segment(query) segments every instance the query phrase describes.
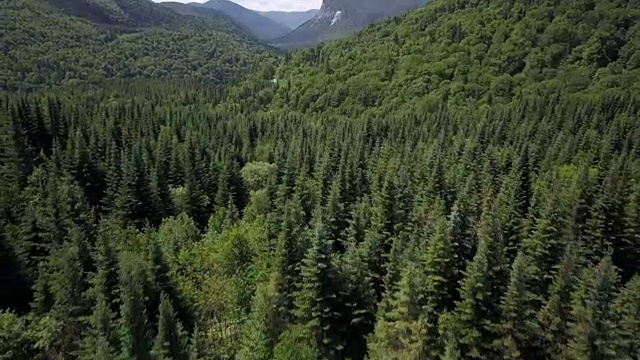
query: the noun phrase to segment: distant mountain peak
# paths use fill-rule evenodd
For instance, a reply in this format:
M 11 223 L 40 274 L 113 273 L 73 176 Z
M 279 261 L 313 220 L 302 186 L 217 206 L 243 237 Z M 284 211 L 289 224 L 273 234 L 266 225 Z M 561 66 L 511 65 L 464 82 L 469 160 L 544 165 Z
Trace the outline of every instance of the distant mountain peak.
M 263 40 L 267 40 L 280 37 L 290 32 L 291 28 L 264 15 L 251 9 L 246 8 L 239 4 L 228 0 L 211 0 L 202 4 L 192 4 L 195 6 L 204 7 L 222 12 L 250 31 L 256 38 Z
M 292 48 L 310 46 L 320 42 L 341 37 L 362 29 L 371 24 L 402 13 L 425 4 L 429 0 L 324 0 L 320 10 L 312 19 L 302 25 L 291 33 L 275 41 L 275 45 L 285 48 Z

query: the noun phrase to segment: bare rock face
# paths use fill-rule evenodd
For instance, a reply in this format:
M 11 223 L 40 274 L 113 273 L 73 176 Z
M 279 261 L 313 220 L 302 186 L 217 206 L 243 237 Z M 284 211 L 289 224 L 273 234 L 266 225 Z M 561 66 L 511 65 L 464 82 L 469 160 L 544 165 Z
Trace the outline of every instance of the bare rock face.
M 314 18 L 305 23 L 288 35 L 275 41 L 274 45 L 284 48 L 293 48 L 311 46 L 323 41 L 334 39 L 353 33 L 364 28 L 370 24 L 382 21 L 387 18 L 398 15 L 417 7 L 424 5 L 429 0 L 324 0 L 321 8 Z

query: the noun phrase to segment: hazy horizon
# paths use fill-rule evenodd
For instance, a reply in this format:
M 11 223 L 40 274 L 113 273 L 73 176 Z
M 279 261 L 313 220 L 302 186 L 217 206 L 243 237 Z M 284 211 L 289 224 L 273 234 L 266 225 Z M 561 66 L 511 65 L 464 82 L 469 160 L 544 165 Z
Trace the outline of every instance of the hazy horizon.
M 320 9 L 323 0 L 230 0 L 252 10 L 263 11 L 304 11 L 312 9 Z M 172 1 L 186 3 L 195 2 L 202 3 L 208 0 L 152 0 L 156 2 L 163 2 Z

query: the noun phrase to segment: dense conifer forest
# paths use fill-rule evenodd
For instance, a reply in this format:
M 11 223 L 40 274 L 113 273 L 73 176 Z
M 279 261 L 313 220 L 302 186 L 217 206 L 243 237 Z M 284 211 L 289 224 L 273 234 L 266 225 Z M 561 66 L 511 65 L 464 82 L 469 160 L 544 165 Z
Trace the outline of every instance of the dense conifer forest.
M 637 1 L 535 0 L 523 1 L 439 0 L 347 39 L 281 55 L 247 38 L 244 49 L 219 39 L 242 59 L 209 65 L 234 75 L 217 83 L 204 76 L 192 59 L 211 49 L 197 37 L 212 31 L 224 38 L 222 30 L 185 31 L 183 26 L 203 26 L 200 20 L 179 18 L 179 24 L 127 21 L 115 30 L 99 20 L 33 0 L 0 2 L 3 16 L 12 10 L 26 17 L 21 26 L 35 26 L 28 6 L 39 6 L 48 16 L 117 36 L 110 41 L 69 27 L 57 33 L 101 40 L 113 53 L 81 51 L 88 58 L 69 65 L 68 77 L 55 78 L 35 56 L 54 42 L 18 43 L 34 33 L 6 28 L 3 66 L 0 99 L 0 359 L 286 360 L 585 359 L 634 360 L 640 355 L 640 50 L 640 10 Z M 106 77 L 94 62 L 120 53 L 112 45 L 130 36 L 146 38 L 157 31 L 194 40 L 183 44 L 162 36 L 149 42 L 172 48 L 185 73 L 147 75 L 122 71 Z M 127 58 L 145 70 L 162 62 L 163 47 L 154 55 L 131 53 Z M 91 4 L 130 6 L 140 0 L 86 1 Z M 59 50 L 84 49 L 85 43 L 73 41 Z M 40 26 L 58 27 L 38 16 Z M 231 28 L 233 41 L 246 39 Z M 26 72 L 9 66 L 35 66 Z M 186 52 L 173 47 L 194 47 Z

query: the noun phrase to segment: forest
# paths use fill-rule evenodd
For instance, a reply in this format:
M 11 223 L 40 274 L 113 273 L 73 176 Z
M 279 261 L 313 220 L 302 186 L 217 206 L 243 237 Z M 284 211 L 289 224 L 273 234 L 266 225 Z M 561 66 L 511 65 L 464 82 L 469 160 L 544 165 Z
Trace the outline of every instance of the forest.
M 96 46 L 107 46 L 111 53 L 84 51 L 86 59 L 69 65 L 68 77 L 55 77 L 33 56 L 55 42 L 29 42 L 32 31 L 7 30 L 8 38 L 34 54 L 9 45 L 4 51 L 29 61 L 1 61 L 12 66 L 35 65 L 27 72 L 3 66 L 0 97 L 0 359 L 281 360 L 583 359 L 632 360 L 640 358 L 640 39 L 640 7 L 635 1 L 503 0 L 437 0 L 406 15 L 369 28 L 349 38 L 282 55 L 247 39 L 242 49 L 223 39 L 242 42 L 245 34 L 212 30 L 188 32 L 183 26 L 206 26 L 196 20 L 127 20 L 115 31 L 103 16 L 84 17 L 30 0 L 0 3 L 0 9 L 24 16 L 21 26 L 53 26 L 42 17 L 28 22 L 36 8 L 47 16 L 110 36 L 111 40 L 83 31 L 66 30 Z M 156 32 L 193 39 L 193 43 L 174 43 L 170 36 L 148 41 L 159 54 L 126 55 L 113 45 L 132 36 L 146 39 Z M 141 71 L 159 65 L 165 44 L 185 70 L 179 76 Z M 104 61 L 111 56 L 125 56 L 125 68 L 108 76 L 93 61 Z M 220 57 L 207 58 L 208 43 L 197 39 L 211 32 L 230 48 L 219 49 Z M 202 65 L 230 75 L 217 83 L 203 74 Z M 59 54 L 86 46 L 60 44 Z M 191 56 L 212 61 L 189 67 Z M 122 8 L 139 0 L 112 0 Z M 188 54 L 174 47 L 194 46 Z

